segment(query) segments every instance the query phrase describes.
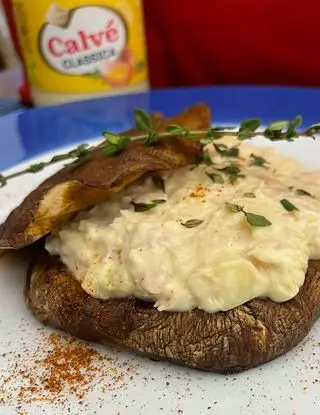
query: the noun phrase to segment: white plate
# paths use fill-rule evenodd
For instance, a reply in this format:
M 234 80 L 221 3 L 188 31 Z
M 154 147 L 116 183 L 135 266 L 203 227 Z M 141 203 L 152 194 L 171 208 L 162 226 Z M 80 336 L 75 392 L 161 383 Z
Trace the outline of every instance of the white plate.
M 105 359 L 93 358 L 93 366 L 97 371 L 96 376 L 89 370 L 83 372 L 85 386 L 74 384 L 75 390 L 67 383 L 60 393 L 29 392 L 22 388 L 36 387 L 37 383 L 43 386 L 43 379 L 47 374 L 48 364 L 43 364 L 43 359 L 49 355 L 50 347 L 48 339 L 53 330 L 41 326 L 26 308 L 23 301 L 23 289 L 28 259 L 16 254 L 13 258 L 0 259 L 0 415 L 23 414 L 27 415 L 50 414 L 157 415 L 165 414 L 202 415 L 249 414 L 320 415 L 320 319 L 315 325 L 305 340 L 297 347 L 286 355 L 260 367 L 238 375 L 226 376 L 186 369 L 172 364 L 158 363 L 134 355 L 125 351 L 118 351 L 91 345 Z M 29 175 L 10 181 L 8 186 L 0 190 L 0 221 L 4 220 L 10 211 L 34 188 L 45 178 L 51 175 L 59 166 L 55 166 L 35 175 Z M 312 168 L 316 168 L 318 155 L 320 151 L 320 143 L 309 140 L 301 140 L 294 143 L 278 143 L 277 146 L 285 153 L 299 158 Z M 28 383 L 32 374 L 34 378 L 31 385 Z M 25 404 L 26 396 L 30 397 L 30 402 Z M 52 157 L 51 153 L 40 158 Z M 76 341 L 73 346 L 77 344 L 86 345 Z M 257 145 L 261 144 L 261 140 L 257 140 Z M 14 169 L 21 169 L 22 164 Z M 49 397 L 50 401 L 42 400 Z M 69 364 L 73 364 L 72 358 Z

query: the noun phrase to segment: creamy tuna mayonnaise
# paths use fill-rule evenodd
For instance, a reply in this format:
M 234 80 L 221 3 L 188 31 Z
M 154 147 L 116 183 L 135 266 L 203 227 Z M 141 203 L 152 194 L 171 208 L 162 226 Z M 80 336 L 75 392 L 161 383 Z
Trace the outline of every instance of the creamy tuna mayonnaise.
M 143 183 L 137 183 L 68 223 L 47 239 L 46 248 L 51 254 L 58 254 L 64 263 L 81 283 L 84 290 L 94 297 L 102 299 L 131 296 L 150 301 L 160 310 L 186 311 L 197 307 L 208 312 L 228 310 L 256 297 L 267 297 L 276 302 L 282 302 L 293 298 L 298 292 L 304 281 L 309 259 L 320 259 L 320 172 L 307 172 L 298 161 L 282 156 L 272 149 L 262 149 L 241 143 L 239 158 L 222 157 L 210 144 L 207 149 L 213 161 L 213 166 L 201 164 L 192 169 L 188 166 L 175 170 L 161 173 L 165 184 L 165 193 L 155 187 L 150 177 Z M 226 202 L 243 206 L 246 212 L 262 215 L 272 223 L 269 227 L 252 227 L 241 212 L 233 213 L 226 209 Z M 215 169 L 233 163 L 238 163 L 244 176 L 232 183 L 224 173 Z M 154 208 L 144 212 L 135 212 L 131 202 L 149 203 L 153 200 L 166 200 Z M 267 167 L 253 166 L 251 152 L 268 160 Z M 205 172 L 221 174 L 225 183 L 214 183 Z M 287 211 L 279 201 L 285 198 L 299 210 Z M 240 143 L 227 137 L 223 142 L 229 146 Z M 194 227 L 182 226 L 192 219 Z M 313 197 L 302 193 L 309 192 Z

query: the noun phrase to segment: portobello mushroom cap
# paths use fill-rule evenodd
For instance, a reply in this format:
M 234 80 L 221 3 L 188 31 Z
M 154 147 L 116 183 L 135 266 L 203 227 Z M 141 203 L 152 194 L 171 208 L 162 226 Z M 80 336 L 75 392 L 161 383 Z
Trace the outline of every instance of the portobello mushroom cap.
M 121 153 L 111 156 L 105 156 L 101 151 L 102 144 L 92 151 L 89 157 L 81 163 L 70 164 L 45 181 L 25 198 L 23 202 L 9 215 L 7 219 L 0 227 L 0 251 L 18 249 L 28 246 L 58 227 L 61 223 L 70 219 L 78 212 L 104 201 L 112 194 L 118 192 L 148 172 L 178 168 L 194 162 L 201 156 L 202 151 L 200 143 L 183 138 L 175 137 L 160 140 L 151 146 L 145 146 L 142 140 L 133 140 Z M 166 119 L 157 113 L 152 118 L 154 128 L 160 132 L 165 130 L 168 125 L 173 124 L 192 130 L 207 130 L 211 123 L 211 116 L 209 108 L 203 104 L 198 104 L 170 119 Z M 141 135 L 141 131 L 133 130 L 121 134 L 125 136 Z
M 224 373 L 232 373 L 244 371 L 271 360 L 288 351 L 298 344 L 307 334 L 315 321 L 320 310 L 320 261 L 310 261 L 305 282 L 296 296 L 288 302 L 278 303 L 268 299 L 254 299 L 227 312 L 209 313 L 196 309 L 189 312 L 175 312 L 159 311 L 150 303 L 133 298 L 115 299 L 104 301 L 92 297 L 83 290 L 80 284 L 60 261 L 58 257 L 52 257 L 42 248 L 34 264 L 29 269 L 25 291 L 26 304 L 39 321 L 85 340 L 128 349 L 157 360 L 167 360 L 202 370 Z
M 132 142 L 122 153 L 109 157 L 102 156 L 99 148 L 93 151 L 90 157 L 82 163 L 69 165 L 44 182 L 25 199 L 9 216 L 6 222 L 0 226 L 0 250 L 15 250 L 33 244 L 35 257 L 29 269 L 25 289 L 26 304 L 38 320 L 82 339 L 131 350 L 154 359 L 163 359 L 202 370 L 226 373 L 239 372 L 267 362 L 288 351 L 300 342 L 311 328 L 320 310 L 320 261 L 310 261 L 304 285 L 292 300 L 279 304 L 268 299 L 254 299 L 229 311 L 210 314 L 198 309 L 187 312 L 173 312 L 159 311 L 150 303 L 133 298 L 114 299 L 105 301 L 94 298 L 87 294 L 65 265 L 60 262 L 59 257 L 49 255 L 41 241 L 34 243 L 55 229 L 64 221 L 69 220 L 79 211 L 106 200 L 109 195 L 119 191 L 145 174 L 153 171 L 177 168 L 194 162 L 202 155 L 200 143 L 177 137 L 161 140 L 152 146 L 146 146 L 139 140 Z M 173 119 L 166 120 L 159 113 L 153 117 L 153 125 L 162 132 L 169 123 L 203 131 L 210 127 L 210 111 L 204 104 L 198 104 Z M 132 135 L 138 132 L 131 130 L 123 135 Z

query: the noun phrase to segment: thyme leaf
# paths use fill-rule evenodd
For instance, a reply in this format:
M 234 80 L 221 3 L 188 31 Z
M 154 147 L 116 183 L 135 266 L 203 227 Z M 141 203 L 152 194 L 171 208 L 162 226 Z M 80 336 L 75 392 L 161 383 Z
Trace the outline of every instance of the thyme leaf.
M 272 223 L 266 218 L 264 216 L 249 212 L 245 211 L 243 207 L 239 205 L 226 202 L 225 205 L 228 211 L 232 213 L 237 213 L 242 212 L 246 218 L 247 221 L 251 226 L 256 227 L 264 227 L 272 225 Z
M 132 201 L 131 203 L 133 207 L 135 212 L 145 212 L 156 207 L 158 205 L 155 203 L 137 203 Z
M 250 162 L 250 166 L 266 167 L 267 161 L 264 157 L 260 156 L 258 156 L 252 153 L 250 156 L 252 160 Z
M 280 200 L 281 205 L 289 212 L 296 211 L 294 210 L 298 211 L 299 209 L 288 200 L 287 199 L 284 199 Z
M 257 227 L 264 227 L 269 226 L 272 224 L 268 219 L 261 215 L 256 214 L 243 211 L 248 223 L 252 226 Z
M 150 130 L 151 126 L 151 119 L 149 115 L 142 109 L 140 108 L 136 108 L 134 112 L 135 125 L 137 129 L 143 131 L 147 132 Z
M 155 173 L 152 177 L 153 184 L 154 184 L 156 188 L 164 192 L 165 192 L 165 185 L 164 180 L 160 175 L 156 174 Z
M 193 228 L 198 226 L 204 222 L 203 220 L 196 219 L 192 219 L 190 220 L 189 220 L 185 222 L 181 222 L 181 225 L 187 228 Z
M 225 145 L 221 143 L 222 144 L 218 144 L 214 143 L 214 147 L 219 154 L 224 157 L 239 157 L 239 148 L 236 146 L 229 148 Z
M 296 193 L 297 195 L 308 196 L 314 198 L 316 197 L 305 190 L 303 189 L 296 189 Z
M 206 172 L 206 174 L 214 183 L 218 183 L 223 184 L 224 182 L 224 180 L 221 174 L 215 173 L 210 173 Z

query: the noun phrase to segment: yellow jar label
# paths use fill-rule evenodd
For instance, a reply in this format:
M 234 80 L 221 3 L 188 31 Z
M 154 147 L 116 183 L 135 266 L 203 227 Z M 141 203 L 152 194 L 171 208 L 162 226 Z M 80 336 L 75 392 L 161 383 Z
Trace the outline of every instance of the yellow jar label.
M 136 85 L 147 81 L 147 68 L 142 10 L 141 0 L 60 0 L 60 4 L 47 0 L 13 0 L 16 23 L 23 52 L 28 75 L 31 85 L 44 91 L 62 93 L 81 93 L 102 92 L 112 88 Z

